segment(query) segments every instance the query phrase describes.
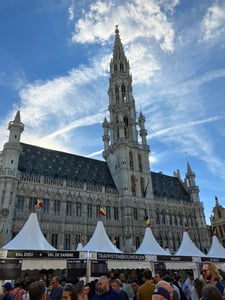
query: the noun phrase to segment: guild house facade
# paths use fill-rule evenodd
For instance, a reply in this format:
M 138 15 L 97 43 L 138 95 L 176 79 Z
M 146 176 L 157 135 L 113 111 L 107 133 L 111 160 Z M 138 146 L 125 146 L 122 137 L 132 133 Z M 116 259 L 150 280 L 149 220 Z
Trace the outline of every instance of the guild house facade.
M 20 231 L 31 212 L 37 212 L 39 221 L 42 231 L 49 242 L 59 250 L 75 250 L 80 241 L 84 244 L 89 240 L 95 229 L 99 217 L 99 211 L 102 207 L 106 214 L 103 220 L 108 236 L 122 250 L 128 252 L 134 252 L 142 241 L 145 230 L 145 219 L 149 218 L 154 236 L 163 248 L 169 248 L 172 253 L 176 251 L 180 244 L 185 225 L 189 227 L 189 234 L 194 243 L 203 251 L 207 250 L 210 243 L 204 213 L 203 205 L 199 197 L 199 190 L 195 180 L 195 174 L 188 163 L 185 179 L 181 179 L 179 170 L 172 176 L 154 172 L 150 170 L 149 156 L 150 149 L 147 140 L 147 131 L 145 125 L 145 118 L 142 112 L 137 116 L 134 98 L 132 94 L 132 79 L 129 63 L 125 55 L 118 28 L 116 26 L 113 54 L 110 63 L 110 73 L 108 94 L 109 100 L 109 121 L 105 118 L 102 123 L 104 148 L 102 161 L 22 143 L 22 134 L 24 127 L 19 110 L 16 114 L 14 120 L 10 121 L 8 126 L 9 137 L 0 154 L 0 215 L 1 245 L 5 244 Z M 37 208 L 37 200 L 43 204 L 42 208 Z

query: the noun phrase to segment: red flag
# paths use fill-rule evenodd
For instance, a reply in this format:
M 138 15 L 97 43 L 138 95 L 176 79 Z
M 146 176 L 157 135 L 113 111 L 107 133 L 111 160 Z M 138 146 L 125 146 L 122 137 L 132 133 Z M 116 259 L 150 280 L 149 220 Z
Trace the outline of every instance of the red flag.
M 99 215 L 103 217 L 107 216 L 106 215 L 106 214 L 103 208 L 101 207 L 99 210 Z

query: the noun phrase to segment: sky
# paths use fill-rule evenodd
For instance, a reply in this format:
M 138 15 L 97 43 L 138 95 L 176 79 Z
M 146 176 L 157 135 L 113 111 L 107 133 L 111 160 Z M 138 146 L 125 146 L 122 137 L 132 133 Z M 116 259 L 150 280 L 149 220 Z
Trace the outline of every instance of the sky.
M 133 94 L 136 104 L 137 113 L 142 111 L 146 119 L 147 139 L 151 149 L 150 158 L 150 170 L 156 172 L 161 172 L 172 177 L 174 171 L 180 170 L 181 178 L 185 178 L 188 161 L 196 177 L 196 182 L 200 190 L 199 195 L 205 209 L 206 222 L 210 225 L 210 216 L 217 196 L 220 204 L 225 206 L 225 57 L 225 0 L 190 1 L 185 0 L 45 0 L 1 0 L 0 11 L 0 150 L 8 138 L 8 122 L 14 119 L 16 111 L 20 108 L 21 120 L 25 126 L 21 141 L 39 146 L 102 160 L 103 143 L 102 138 L 103 133 L 102 122 L 108 115 L 109 64 L 113 49 L 115 25 L 119 25 L 120 36 L 130 65 L 133 81 Z

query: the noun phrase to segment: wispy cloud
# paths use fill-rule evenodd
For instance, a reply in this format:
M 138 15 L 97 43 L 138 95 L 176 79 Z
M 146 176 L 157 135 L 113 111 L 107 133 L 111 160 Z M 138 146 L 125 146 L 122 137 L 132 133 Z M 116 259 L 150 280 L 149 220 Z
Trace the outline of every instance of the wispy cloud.
M 220 0 L 215 2 L 213 5 L 209 7 L 203 20 L 202 21 L 202 36 L 203 40 L 207 42 L 210 41 L 214 41 L 221 38 L 221 42 L 222 40 L 224 45 L 225 27 L 225 4 L 223 0 Z

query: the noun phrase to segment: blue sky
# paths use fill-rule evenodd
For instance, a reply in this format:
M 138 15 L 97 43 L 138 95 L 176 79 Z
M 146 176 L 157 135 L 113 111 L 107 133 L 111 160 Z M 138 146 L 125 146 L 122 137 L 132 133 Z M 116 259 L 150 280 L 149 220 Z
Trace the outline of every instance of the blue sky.
M 1 0 L 0 11 L 0 144 L 1 148 L 8 138 L 7 123 L 13 119 L 16 112 L 20 107 L 22 120 L 25 125 L 22 141 L 36 145 L 100 159 L 103 146 L 102 137 L 103 133 L 102 124 L 104 117 L 108 115 L 108 100 L 109 64 L 113 48 L 115 24 L 119 24 L 120 35 L 130 65 L 133 78 L 133 92 L 138 113 L 141 109 L 145 116 L 148 133 L 148 142 L 151 148 L 150 166 L 152 171 L 172 175 L 178 168 L 183 179 L 188 161 L 196 175 L 196 182 L 200 189 L 200 198 L 204 204 L 207 224 L 217 196 L 221 205 L 225 205 L 225 64 L 225 0 L 210 1 L 158 0 L 105 0 L 99 1 L 79 0 Z

